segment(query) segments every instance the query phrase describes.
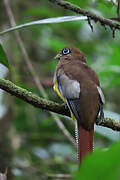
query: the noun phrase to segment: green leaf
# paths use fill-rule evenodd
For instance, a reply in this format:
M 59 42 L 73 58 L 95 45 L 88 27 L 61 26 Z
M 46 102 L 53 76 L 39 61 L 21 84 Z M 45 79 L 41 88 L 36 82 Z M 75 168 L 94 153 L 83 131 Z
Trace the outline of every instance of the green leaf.
M 0 63 L 2 64 L 8 68 L 9 68 L 8 58 L 7 57 L 1 44 L 0 45 Z
M 120 178 L 120 162 L 119 158 L 120 148 L 120 142 L 112 146 L 107 150 L 95 150 L 95 152 L 87 158 L 84 160 L 79 172 L 78 172 L 76 177 L 73 179 L 76 180 L 82 179 L 86 180 L 90 179 L 95 180 L 119 180 Z

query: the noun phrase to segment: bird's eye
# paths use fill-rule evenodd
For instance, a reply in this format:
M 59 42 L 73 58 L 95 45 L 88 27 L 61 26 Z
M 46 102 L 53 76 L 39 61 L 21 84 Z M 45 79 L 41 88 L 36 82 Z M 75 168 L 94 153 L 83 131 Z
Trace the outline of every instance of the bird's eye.
M 62 51 L 63 56 L 64 55 L 68 55 L 67 54 L 71 53 L 71 50 L 68 48 L 64 48 Z

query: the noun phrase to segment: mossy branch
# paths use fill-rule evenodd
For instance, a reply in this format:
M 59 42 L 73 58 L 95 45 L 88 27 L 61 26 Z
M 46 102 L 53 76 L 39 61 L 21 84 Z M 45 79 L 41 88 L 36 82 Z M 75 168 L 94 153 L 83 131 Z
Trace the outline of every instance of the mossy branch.
M 57 113 L 63 115 L 70 116 L 69 110 L 65 105 L 61 105 L 55 102 L 41 98 L 25 89 L 15 85 L 15 84 L 8 80 L 2 79 L 0 79 L 0 88 L 4 90 L 10 94 L 17 97 L 22 100 L 34 106 L 35 107 L 45 110 Z M 119 123 L 114 120 L 110 118 L 104 118 L 101 124 L 99 125 L 102 126 L 107 127 L 117 131 L 120 131 L 120 123 Z
M 90 11 L 88 11 L 77 6 L 69 2 L 62 0 L 49 0 L 49 1 L 62 7 L 62 8 L 70 10 L 78 14 L 81 14 L 88 17 L 88 23 L 90 26 L 93 32 L 93 26 L 92 26 L 90 21 L 93 20 L 95 23 L 98 22 L 103 26 L 106 27 L 104 26 L 108 26 L 110 27 L 112 31 L 113 37 L 115 37 L 115 31 L 116 29 L 120 30 L 120 24 L 113 21 L 113 20 L 105 18 L 94 13 Z
M 10 81 L 9 80 L 1 79 L 0 80 L 0 88 L 4 90 L 10 94 L 17 97 L 22 100 L 34 106 L 35 107 L 50 111 L 64 115 L 69 115 L 69 111 L 65 112 L 65 108 L 64 106 L 54 102 L 41 98 L 38 96 L 27 90 L 16 85 Z

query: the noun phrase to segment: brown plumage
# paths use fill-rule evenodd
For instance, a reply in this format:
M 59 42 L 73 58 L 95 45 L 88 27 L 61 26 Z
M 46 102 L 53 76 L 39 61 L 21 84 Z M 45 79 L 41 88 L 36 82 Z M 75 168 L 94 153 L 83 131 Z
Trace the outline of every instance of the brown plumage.
M 87 153 L 92 151 L 93 149 L 93 144 L 94 124 L 95 122 L 99 112 L 100 110 L 101 115 L 101 119 L 103 116 L 103 112 L 101 106 L 104 104 L 103 100 L 104 98 L 102 93 L 101 95 L 101 88 L 98 92 L 99 86 L 99 81 L 95 72 L 86 64 L 86 60 L 83 54 L 79 49 L 72 47 L 66 47 L 60 51 L 59 56 L 57 56 L 59 60 L 58 66 L 57 66 L 54 79 L 57 80 L 58 85 L 58 89 L 60 93 L 65 99 L 67 103 L 70 110 L 76 118 L 78 127 L 78 160 L 80 165 L 81 160 Z

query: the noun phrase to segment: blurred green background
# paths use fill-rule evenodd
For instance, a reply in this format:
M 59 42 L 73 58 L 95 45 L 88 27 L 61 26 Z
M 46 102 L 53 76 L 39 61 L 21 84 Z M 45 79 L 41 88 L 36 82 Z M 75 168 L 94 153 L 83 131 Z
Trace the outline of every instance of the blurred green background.
M 37 180 L 39 179 L 44 180 L 48 179 L 48 176 L 58 174 L 72 174 L 77 168 L 77 151 L 60 130 L 51 116 L 47 111 L 37 109 L 26 103 L 6 93 L 1 93 L 1 98 L 0 102 L 4 112 L 1 112 L 0 141 L 1 150 L 0 151 L 0 171 L 4 172 L 6 167 L 11 167 L 12 174 L 8 179 L 21 180 Z M 106 102 L 104 107 L 105 115 L 119 121 L 120 105 L 120 99 L 119 95 L 120 89 L 120 35 L 119 31 L 116 31 L 116 35 L 113 40 L 111 28 L 107 27 L 106 30 L 98 23 L 91 22 L 95 30 L 92 32 L 87 22 L 88 21 L 78 21 L 74 22 L 67 22 L 56 24 L 37 25 L 37 26 L 26 28 L 19 31 L 32 64 L 39 77 L 42 84 L 50 100 L 62 103 L 59 98 L 53 90 L 52 79 L 57 62 L 52 59 L 62 47 L 69 45 L 77 47 L 84 53 L 88 63 L 97 73 L 105 96 Z M 27 89 L 40 96 L 41 96 L 38 89 L 34 83 L 33 78 L 29 72 L 28 68 L 19 50 L 15 37 L 13 33 L 9 33 L 1 37 L 1 40 L 9 60 L 10 68 L 11 66 L 10 72 L 6 72 L 5 68 L 1 65 L 1 78 L 5 72 L 5 76 L 17 85 Z M 47 1 L 39 0 L 24 1 L 18 0 L 9 1 L 16 20 L 17 25 L 41 19 L 60 16 L 77 15 L 74 13 L 63 9 Z M 109 1 L 105 0 L 99 1 L 101 0 L 70 0 L 70 2 L 75 3 L 81 7 L 108 18 L 116 16 L 116 7 Z M 119 133 L 105 128 L 101 128 L 97 127 L 95 135 L 95 147 L 109 148 L 115 141 L 119 140 Z M 3 1 L 0 2 L 0 23 L 1 21 L 0 31 L 10 28 L 9 21 Z M 69 120 L 62 117 L 61 118 L 69 132 L 74 136 L 74 124 Z M 51 177 L 51 179 L 60 179 Z

